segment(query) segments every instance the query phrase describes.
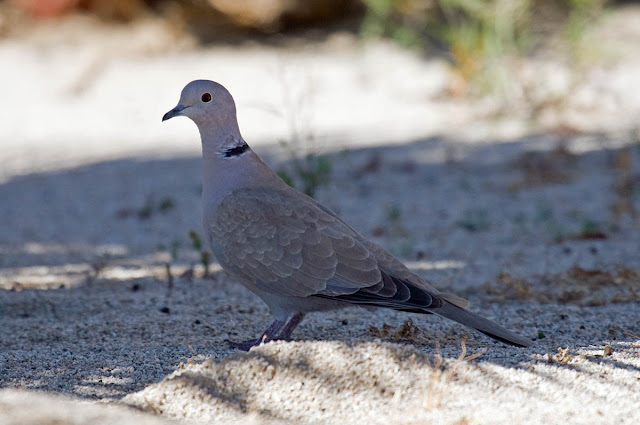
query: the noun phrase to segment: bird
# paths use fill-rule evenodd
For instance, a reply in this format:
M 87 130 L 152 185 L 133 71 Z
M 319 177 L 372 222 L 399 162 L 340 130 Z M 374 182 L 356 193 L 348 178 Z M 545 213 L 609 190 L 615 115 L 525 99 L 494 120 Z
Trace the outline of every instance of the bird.
M 201 136 L 203 169 L 202 200 L 202 223 L 207 242 L 223 269 L 266 303 L 275 318 L 260 337 L 241 342 L 227 341 L 231 346 L 245 351 L 266 342 L 290 339 L 292 333 L 308 313 L 358 306 L 368 308 L 386 308 L 400 311 L 427 314 L 434 313 L 465 325 L 505 344 L 521 347 L 531 346 L 531 340 L 518 335 L 470 310 L 468 301 L 456 295 L 440 292 L 423 278 L 410 271 L 399 259 L 355 230 L 335 213 L 314 199 L 286 184 L 249 146 L 240 133 L 235 102 L 229 91 L 219 83 L 208 80 L 196 80 L 187 84 L 182 91 L 177 105 L 162 117 L 162 122 L 180 116 L 189 117 L 196 125 Z

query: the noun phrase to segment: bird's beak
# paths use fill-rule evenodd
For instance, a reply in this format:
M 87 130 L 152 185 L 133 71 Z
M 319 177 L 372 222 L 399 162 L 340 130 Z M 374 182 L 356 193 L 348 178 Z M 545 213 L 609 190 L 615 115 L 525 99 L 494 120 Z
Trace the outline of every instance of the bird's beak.
M 162 119 L 163 122 L 171 118 L 182 115 L 181 113 L 185 108 L 186 110 L 186 106 L 180 105 L 180 104 L 165 114 Z

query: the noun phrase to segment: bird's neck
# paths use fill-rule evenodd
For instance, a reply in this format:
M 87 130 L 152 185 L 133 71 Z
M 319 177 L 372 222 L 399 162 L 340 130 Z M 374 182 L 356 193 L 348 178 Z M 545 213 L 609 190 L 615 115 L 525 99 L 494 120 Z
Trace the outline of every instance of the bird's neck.
M 237 126 L 238 125 L 225 127 L 219 126 L 209 126 L 203 127 L 199 126 L 200 137 L 201 135 L 203 159 L 209 159 L 213 160 L 217 157 L 228 155 L 233 155 L 238 152 L 237 150 L 244 142 Z
M 209 208 L 213 208 L 227 195 L 233 191 L 241 188 L 275 184 L 280 179 L 275 172 L 268 167 L 256 153 L 251 150 L 239 133 L 220 132 L 216 134 L 202 134 L 203 166 L 203 199 L 210 203 Z M 216 139 L 206 138 L 214 135 Z

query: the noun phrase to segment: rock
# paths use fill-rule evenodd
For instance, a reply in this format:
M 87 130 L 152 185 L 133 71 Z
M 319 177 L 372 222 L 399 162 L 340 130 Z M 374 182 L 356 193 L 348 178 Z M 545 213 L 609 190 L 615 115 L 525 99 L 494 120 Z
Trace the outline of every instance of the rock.
M 237 25 L 243 27 L 256 29 L 267 32 L 274 32 L 280 29 L 286 24 L 297 24 L 331 20 L 358 9 L 362 5 L 356 0 L 209 0 L 210 5 Z
M 30 15 L 36 18 L 51 18 L 63 15 L 74 10 L 82 10 L 87 11 L 103 19 L 129 21 L 140 16 L 145 11 L 145 5 L 143 0 L 15 0 L 15 5 L 19 8 L 26 11 Z
M 141 16 L 144 12 L 146 7 L 143 0 L 80 0 L 79 4 L 79 8 L 87 10 L 103 19 L 111 20 L 130 21 Z
M 61 15 L 76 7 L 79 0 L 17 0 L 14 2 L 16 6 L 24 10 L 32 16 L 38 18 L 56 17 Z

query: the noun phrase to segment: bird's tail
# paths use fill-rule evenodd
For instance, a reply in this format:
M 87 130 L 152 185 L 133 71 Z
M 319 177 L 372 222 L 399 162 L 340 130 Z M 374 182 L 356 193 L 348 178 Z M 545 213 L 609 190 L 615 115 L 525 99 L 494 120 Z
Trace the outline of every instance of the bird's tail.
M 441 307 L 429 311 L 450 319 L 477 330 L 492 338 L 507 344 L 522 347 L 526 347 L 531 346 L 532 342 L 504 328 L 496 323 L 457 305 L 445 301 Z

